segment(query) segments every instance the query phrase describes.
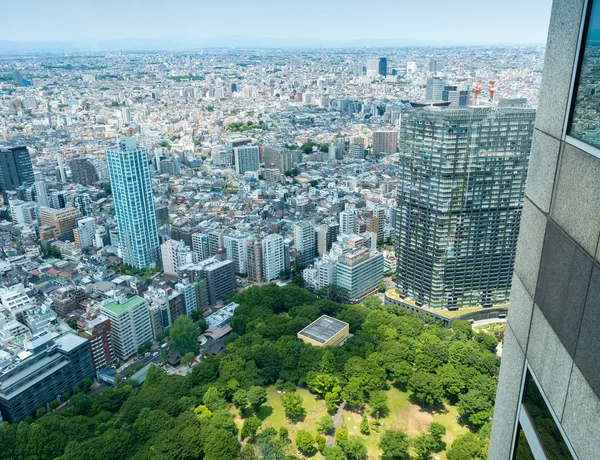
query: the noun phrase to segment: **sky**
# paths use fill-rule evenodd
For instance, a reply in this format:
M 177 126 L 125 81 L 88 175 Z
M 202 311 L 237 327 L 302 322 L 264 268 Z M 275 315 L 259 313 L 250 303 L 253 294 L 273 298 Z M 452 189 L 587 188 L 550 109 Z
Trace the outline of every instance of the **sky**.
M 317 39 L 343 41 L 363 39 L 401 39 L 441 44 L 545 43 L 550 16 L 551 0 L 359 0 L 94 0 L 29 0 L 25 1 L 1 0 L 2 22 L 2 39 L 16 41 L 112 40 L 133 37 L 192 41 L 234 36 L 278 38 L 288 40 Z

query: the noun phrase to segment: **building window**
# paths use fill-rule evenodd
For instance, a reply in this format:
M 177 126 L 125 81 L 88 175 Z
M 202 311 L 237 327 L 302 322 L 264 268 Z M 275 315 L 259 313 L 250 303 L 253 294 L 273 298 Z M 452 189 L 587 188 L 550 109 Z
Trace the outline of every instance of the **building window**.
M 521 406 L 521 412 L 519 416 L 519 423 L 513 458 L 515 460 L 526 460 L 532 458 L 544 458 L 554 460 L 570 460 L 574 458 L 562 432 L 531 372 L 528 370 L 526 374 Z
M 596 2 L 590 1 L 589 13 L 581 41 L 579 67 L 576 83 L 573 94 L 572 110 L 568 135 L 600 149 L 600 86 L 600 36 L 600 1 Z

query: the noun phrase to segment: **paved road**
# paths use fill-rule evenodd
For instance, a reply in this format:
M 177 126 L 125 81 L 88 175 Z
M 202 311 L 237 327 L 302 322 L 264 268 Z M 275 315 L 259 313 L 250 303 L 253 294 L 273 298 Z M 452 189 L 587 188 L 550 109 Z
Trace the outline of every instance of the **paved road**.
M 329 446 L 333 446 L 335 441 L 335 431 L 342 426 L 343 422 L 343 418 L 345 410 L 346 402 L 344 401 L 339 407 L 336 412 L 333 416 L 333 421 L 334 427 L 329 433 L 326 437 L 326 444 Z

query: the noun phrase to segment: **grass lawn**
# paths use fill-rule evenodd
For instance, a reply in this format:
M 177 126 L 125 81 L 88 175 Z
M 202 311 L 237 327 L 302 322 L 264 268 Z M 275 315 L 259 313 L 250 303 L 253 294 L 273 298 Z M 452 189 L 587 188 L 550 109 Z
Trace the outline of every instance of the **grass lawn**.
M 433 413 L 422 409 L 419 405 L 410 402 L 409 394 L 392 386 L 387 392 L 390 416 L 380 419 L 382 428 L 380 433 L 373 431 L 368 435 L 362 435 L 359 430 L 362 414 L 346 411 L 343 415 L 345 424 L 350 436 L 361 436 L 365 441 L 368 450 L 369 460 L 379 459 L 379 441 L 382 433 L 386 429 L 399 429 L 404 431 L 412 438 L 426 431 L 433 420 L 446 426 L 447 432 L 445 439 L 448 448 L 456 437 L 467 432 L 467 428 L 457 423 L 458 412 L 456 407 L 446 405 L 442 412 Z M 267 389 L 267 403 L 263 405 L 257 415 L 263 422 L 263 428 L 274 427 L 277 431 L 282 426 L 288 427 L 291 441 L 295 439 L 298 430 L 307 430 L 313 435 L 317 434 L 316 426 L 320 417 L 326 413 L 325 400 L 319 400 L 305 389 L 297 389 L 298 394 L 302 397 L 306 415 L 305 419 L 297 423 L 293 423 L 285 417 L 285 413 L 281 400 L 281 396 L 274 387 L 270 385 Z M 232 409 L 236 415 L 236 422 L 240 430 L 244 421 L 236 409 Z M 252 411 L 248 409 L 244 412 L 243 417 L 252 415 Z M 436 455 L 442 459 L 446 458 L 444 452 Z M 295 444 L 290 447 L 295 453 Z

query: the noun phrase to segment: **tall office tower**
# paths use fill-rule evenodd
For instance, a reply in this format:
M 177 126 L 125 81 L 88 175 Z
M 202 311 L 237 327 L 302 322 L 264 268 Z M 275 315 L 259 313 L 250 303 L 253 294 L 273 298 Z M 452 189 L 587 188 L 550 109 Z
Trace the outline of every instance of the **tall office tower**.
M 246 242 L 247 242 L 247 265 L 248 277 L 254 280 L 259 281 L 263 280 L 262 271 L 262 242 L 259 238 L 253 237 L 249 237 Z
M 159 257 L 159 241 L 149 167 L 148 157 L 146 149 L 137 147 L 134 138 L 121 138 L 115 149 L 107 149 L 106 154 L 119 234 L 119 245 L 124 263 L 139 268 L 148 268 L 155 267 Z
M 342 256 L 335 264 L 335 284 L 344 289 L 344 297 L 346 301 L 355 302 L 374 291 L 383 279 L 384 266 L 383 261 L 383 255 L 380 253 L 372 252 L 367 248 L 357 248 L 350 253 Z
M 75 244 L 79 247 L 83 249 L 94 245 L 95 241 L 96 229 L 96 223 L 94 218 L 90 217 L 86 217 L 77 221 L 77 225 L 73 232 Z
M 73 182 L 86 186 L 88 185 L 92 185 L 100 180 L 101 176 L 95 163 L 91 159 L 85 158 L 77 158 L 69 161 L 69 165 L 71 172 L 71 178 Z
M 597 245 L 600 234 L 600 138 L 598 131 L 600 93 L 592 91 L 599 83 L 597 34 L 600 17 L 600 2 L 594 1 L 554 0 L 545 55 L 545 60 L 518 246 L 489 447 L 489 460 L 526 459 L 595 459 L 599 457 L 600 435 L 600 268 Z
M 131 108 L 127 107 L 122 107 L 121 110 L 121 116 L 123 123 L 131 123 L 132 119 Z
M 250 145 L 246 146 L 234 147 L 234 157 L 235 169 L 237 173 L 242 174 L 248 171 L 257 171 L 260 169 L 259 152 L 259 147 L 255 145 Z
M 35 182 L 34 174 L 28 149 L 24 146 L 18 147 L 8 147 L 0 146 L 0 191 L 5 192 L 9 190 L 15 190 L 22 185 L 29 186 Z
M 178 277 L 179 266 L 180 267 L 192 262 L 192 255 L 190 249 L 182 241 L 174 240 L 168 240 L 160 246 L 163 270 L 164 276 Z
M 192 233 L 192 248 L 194 260 L 195 264 L 196 263 L 209 257 L 209 242 L 208 235 L 201 233 Z
M 367 60 L 366 73 L 367 76 L 374 77 L 378 75 L 379 73 L 379 59 L 375 58 L 373 59 L 369 59 Z
M 385 154 L 391 154 L 396 153 L 397 147 L 398 131 L 374 131 L 373 134 L 373 138 L 372 142 L 373 148 L 373 153 L 376 154 L 384 153 Z
M 355 62 L 352 64 L 352 68 L 353 76 L 361 76 L 362 74 L 362 64 L 359 62 Z
M 265 282 L 269 282 L 280 277 L 280 271 L 285 270 L 284 245 L 284 239 L 281 235 L 275 234 L 270 234 L 262 240 L 262 269 L 263 279 Z
M 60 180 L 61 182 L 65 183 L 67 182 L 67 178 L 66 171 L 64 165 L 62 154 L 59 153 L 57 156 L 58 169 Z
M 434 102 L 442 101 L 443 90 L 447 85 L 447 79 L 440 77 L 428 77 L 427 80 L 426 91 L 426 95 L 425 100 Z
M 465 88 L 460 88 L 457 86 L 445 86 L 442 92 L 442 101 L 450 102 L 449 108 L 450 107 L 454 108 L 459 107 L 465 107 L 468 105 L 469 97 L 469 91 Z
M 208 243 L 209 257 L 214 257 L 219 249 L 224 247 L 224 232 L 221 230 L 213 230 L 208 233 Z
M 79 211 L 84 216 L 90 216 L 93 212 L 93 203 L 91 198 L 88 193 L 80 193 L 73 197 L 73 207 Z
M 355 232 L 356 220 L 356 216 L 353 212 L 349 211 L 342 211 L 339 215 L 339 232 L 343 234 L 349 234 Z
M 153 340 L 153 336 L 148 305 L 144 299 L 138 296 L 134 296 L 129 299 L 119 298 L 100 307 L 101 313 L 110 319 L 113 345 L 116 357 L 121 361 L 125 361 L 136 353 L 138 348 L 146 342 Z
M 249 235 L 245 234 L 232 232 L 232 233 L 224 235 L 224 246 L 228 259 L 234 261 L 235 272 L 240 275 L 245 276 L 247 273 L 247 254 L 246 241 Z
M 293 168 L 292 163 L 292 159 L 291 150 L 283 149 L 275 147 L 265 146 L 263 150 L 263 157 L 265 169 L 278 169 L 281 174 L 283 174 Z
M 431 59 L 429 63 L 429 70 L 434 73 L 442 70 L 444 66 L 444 61 L 439 60 Z
M 415 109 L 409 107 L 403 110 L 401 129 L 402 146 L 398 171 L 397 284 L 400 295 L 414 299 L 417 304 L 437 308 L 480 305 L 487 306 L 508 300 L 523 199 L 535 113 L 534 109 L 441 109 L 434 107 Z
M 299 262 L 306 266 L 306 265 L 311 264 L 315 256 L 315 234 L 313 222 L 299 222 L 294 225 L 294 244 L 296 249 L 300 254 Z
M 75 208 L 56 209 L 50 208 L 39 208 L 39 216 L 41 224 L 51 228 L 56 238 L 62 238 L 60 237 L 71 238 L 73 235 L 73 231 L 77 224 L 77 220 L 82 217 L 81 213 Z
M 13 72 L 13 81 L 16 86 L 23 86 L 23 77 L 21 72 L 15 69 Z
M 37 177 L 33 185 L 33 188 L 35 196 L 35 200 L 40 207 L 49 207 L 49 199 L 46 184 L 42 177 Z
M 85 379 L 94 377 L 94 370 L 88 340 L 72 333 L 68 333 L 56 338 L 49 331 L 41 331 L 23 342 L 22 348 L 3 348 L 3 365 L 0 371 L 0 410 L 3 420 L 12 423 L 17 423 L 52 401 L 64 392 L 70 392 L 76 386 L 81 387 Z
M 378 71 L 379 75 L 384 76 L 388 75 L 388 67 L 387 58 L 383 57 L 380 57 L 378 63 Z

